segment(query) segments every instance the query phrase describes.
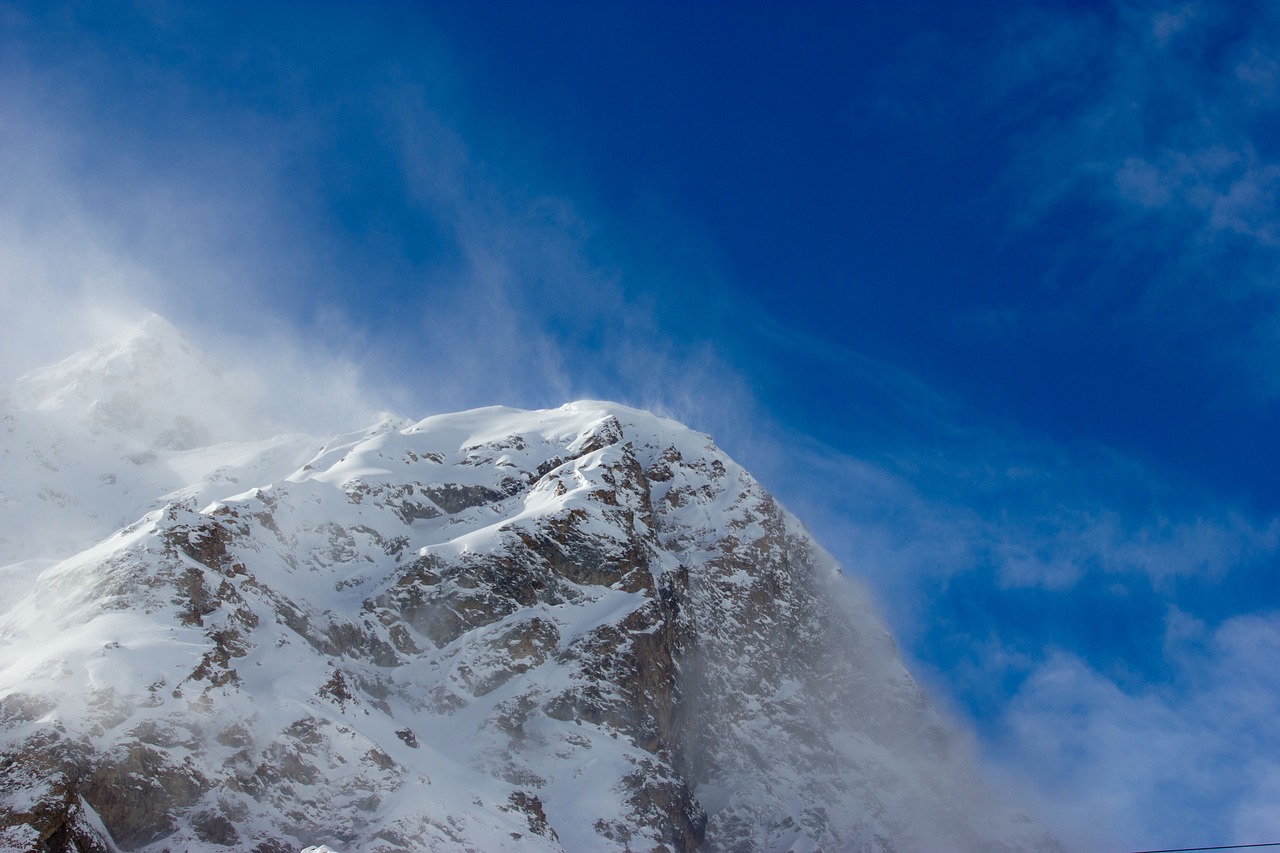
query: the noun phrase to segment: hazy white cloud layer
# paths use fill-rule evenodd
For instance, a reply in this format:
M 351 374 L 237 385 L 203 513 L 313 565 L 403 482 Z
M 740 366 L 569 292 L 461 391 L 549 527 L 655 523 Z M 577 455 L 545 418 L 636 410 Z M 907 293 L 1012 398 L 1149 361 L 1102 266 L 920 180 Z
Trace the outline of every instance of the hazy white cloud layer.
M 1122 687 L 1067 652 L 1055 653 L 1041 663 L 1016 695 L 999 747 L 1005 757 L 1016 756 L 1019 769 L 1031 768 L 1047 811 L 1054 815 L 1055 830 L 1079 849 L 1175 847 L 1202 844 L 1250 844 L 1276 839 L 1280 826 L 1274 806 L 1280 754 L 1274 728 L 1257 724 L 1280 713 L 1280 681 L 1272 664 L 1280 650 L 1280 619 L 1274 612 L 1232 619 L 1213 629 L 1172 611 L 1166 639 L 1176 668 L 1176 685 Z

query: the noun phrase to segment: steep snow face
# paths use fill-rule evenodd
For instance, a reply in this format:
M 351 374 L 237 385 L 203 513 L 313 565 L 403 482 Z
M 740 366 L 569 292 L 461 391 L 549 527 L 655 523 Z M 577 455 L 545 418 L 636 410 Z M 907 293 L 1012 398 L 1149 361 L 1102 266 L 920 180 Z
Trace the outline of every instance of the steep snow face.
M 24 559 L 70 556 L 163 503 L 177 489 L 192 497 L 224 493 L 228 485 L 267 482 L 286 475 L 314 453 L 319 441 L 296 435 L 262 439 L 267 430 L 254 418 L 250 398 L 216 364 L 195 350 L 163 318 L 153 315 L 121 337 L 24 376 L 0 394 L 0 566 Z
M 209 480 L 73 556 L 43 568 L 0 617 L 0 847 L 57 849 L 408 850 L 1052 850 L 1058 847 L 1025 818 L 993 804 L 950 731 L 906 673 L 865 602 L 791 516 L 705 436 L 638 410 L 582 401 L 546 412 L 491 408 L 406 423 L 390 420 L 326 443 L 293 471 L 254 487 Z

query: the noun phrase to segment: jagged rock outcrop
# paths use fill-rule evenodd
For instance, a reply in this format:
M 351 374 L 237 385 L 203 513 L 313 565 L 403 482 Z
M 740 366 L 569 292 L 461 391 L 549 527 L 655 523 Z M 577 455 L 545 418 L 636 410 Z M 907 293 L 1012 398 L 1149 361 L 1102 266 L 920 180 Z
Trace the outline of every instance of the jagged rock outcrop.
M 322 843 L 338 850 L 1053 850 L 1057 847 L 1026 819 L 1000 808 L 985 793 L 960 744 L 911 679 L 867 605 L 795 519 L 706 437 L 653 415 L 606 403 L 577 403 L 546 412 L 487 409 L 380 427 L 331 442 L 287 477 L 198 506 L 180 496 L 97 545 L 43 570 L 0 615 L 0 848 L 40 850 L 295 850 Z

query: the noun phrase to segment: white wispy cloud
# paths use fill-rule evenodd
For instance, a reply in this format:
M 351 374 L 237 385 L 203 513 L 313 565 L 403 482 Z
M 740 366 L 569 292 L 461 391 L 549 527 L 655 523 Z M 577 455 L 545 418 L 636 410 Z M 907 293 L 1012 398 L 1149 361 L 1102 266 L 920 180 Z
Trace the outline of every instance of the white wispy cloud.
M 1119 844 L 1137 849 L 1271 841 L 1277 828 L 1274 810 L 1261 807 L 1274 793 L 1280 766 L 1280 745 L 1265 722 L 1280 711 L 1280 682 L 1269 662 L 1280 649 L 1280 619 L 1273 612 L 1235 618 L 1214 629 L 1186 625 L 1186 616 L 1173 612 L 1167 622 L 1173 638 L 1175 674 L 1166 685 L 1121 686 L 1068 652 L 1055 652 L 1039 662 L 1009 707 L 1000 746 L 1003 759 L 1015 758 L 1021 773 L 1032 772 L 1057 832 L 1081 850 Z
M 375 412 L 386 385 L 359 368 L 334 342 L 347 338 L 337 329 L 331 339 L 312 340 L 277 312 L 265 311 L 259 289 L 272 279 L 271 265 L 229 251 L 218 241 L 221 217 L 234 221 L 243 208 L 253 208 L 253 199 L 208 198 L 201 203 L 211 216 L 192 214 L 187 202 L 195 203 L 198 187 L 168 187 L 164 199 L 149 194 L 147 186 L 112 186 L 107 205 L 96 202 L 73 166 L 84 152 L 66 138 L 50 145 L 32 128 L 55 117 L 24 112 L 7 103 L 0 140 L 7 163 L 8 191 L 0 208 L 0 287 L 6 305 L 0 339 L 1 382 L 9 383 L 28 370 L 48 364 L 136 325 L 152 309 L 175 319 L 198 346 L 214 353 L 248 385 L 258 385 L 258 399 L 280 429 L 344 430 L 353 412 Z M 118 207 L 110 203 L 135 192 L 143 196 Z M 54 129 L 54 135 L 72 132 L 66 126 Z
M 1178 4 L 1120 1 L 1088 6 L 1022 8 L 965 43 L 942 31 L 919 35 L 883 78 L 880 106 L 885 115 L 926 128 L 944 126 L 972 136 L 966 141 L 1000 151 L 1004 160 L 974 212 L 1006 246 L 1032 252 L 1039 260 L 1025 283 L 1043 298 L 1008 306 L 997 334 L 1056 325 L 1064 316 L 1089 318 L 1103 304 L 1113 313 L 1095 321 L 1123 327 L 1155 353 L 1192 351 L 1220 374 L 1224 394 L 1275 400 L 1280 316 L 1274 271 L 1280 263 L 1280 216 L 1277 212 L 1280 165 L 1274 130 L 1280 111 L 1280 76 L 1273 46 L 1280 40 L 1280 15 L 1273 3 L 1209 1 Z
M 1101 276 L 1092 286 L 1137 291 L 1136 321 L 1150 333 L 1189 340 L 1226 369 L 1248 375 L 1255 393 L 1275 395 L 1275 327 L 1280 312 L 1273 273 L 1280 256 L 1280 218 L 1277 214 L 1280 162 L 1270 131 L 1280 110 L 1273 47 L 1280 35 L 1280 21 L 1272 5 L 1201 2 L 1170 8 L 1162 4 L 1118 3 L 1104 9 L 1076 12 L 1026 11 L 996 45 L 984 79 L 993 84 L 979 99 L 985 112 L 1016 135 L 1015 155 L 1000 183 L 1000 195 L 1013 207 L 1018 227 L 1045 239 L 1034 227 L 1063 204 L 1084 200 L 1093 206 L 1093 219 L 1076 223 L 1086 231 L 1061 238 L 1079 249 L 1083 240 L 1103 263 L 1142 261 L 1146 275 Z M 1242 336 L 1235 307 L 1245 302 L 1253 306 Z M 1232 344 L 1224 342 L 1223 325 L 1234 328 Z
M 509 132 L 499 118 L 476 120 L 457 108 L 458 73 L 445 51 L 383 57 L 378 27 L 368 21 L 347 31 L 345 15 L 317 12 L 313 27 L 343 33 L 347 50 L 369 64 L 323 55 L 312 44 L 295 57 L 282 55 L 271 30 L 233 34 L 235 57 L 205 46 L 215 74 L 236 63 L 256 67 L 255 88 L 271 112 L 249 100 L 208 98 L 182 69 L 140 54 L 116 54 L 91 39 L 73 64 L 26 64 L 15 49 L 4 67 L 13 84 L 0 102 L 4 248 L 0 279 L 9 309 L 2 321 L 5 380 L 68 353 L 153 309 L 177 323 L 201 346 L 291 392 L 278 409 L 291 411 L 296 428 L 338 429 L 337 417 L 389 407 L 417 414 L 491 404 L 546 406 L 583 396 L 609 396 L 711 427 L 745 421 L 733 414 L 753 405 L 742 376 L 705 336 L 683 337 L 664 326 L 672 304 L 696 305 L 716 299 L 709 278 L 672 280 L 666 263 L 600 231 L 578 203 L 555 190 L 531 160 L 485 161 L 474 142 Z M 200 12 L 140 16 L 160 31 L 217 25 Z M 414 263 L 396 252 L 430 240 L 443 240 L 438 256 Z M 375 181 L 390 198 L 350 201 L 350 181 Z M 336 149 L 333 136 L 350 126 L 370 148 Z M 145 113 L 166 116 L 158 130 L 127 120 Z M 343 231 L 342 216 L 362 217 L 364 232 Z

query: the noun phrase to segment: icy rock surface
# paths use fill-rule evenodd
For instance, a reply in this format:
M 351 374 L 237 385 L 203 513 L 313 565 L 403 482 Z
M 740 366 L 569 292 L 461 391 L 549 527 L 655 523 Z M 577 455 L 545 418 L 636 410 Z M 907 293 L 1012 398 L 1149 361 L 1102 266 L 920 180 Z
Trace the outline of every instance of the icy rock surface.
M 6 465 L 53 459 L 48 436 L 67 442 L 81 429 L 78 465 L 117 464 L 115 453 L 147 444 L 170 478 L 134 477 L 131 487 L 164 490 L 120 499 L 139 516 L 66 558 L 22 536 L 21 510 L 5 509 L 6 544 L 26 561 L 0 570 L 0 850 L 331 850 L 764 851 L 1058 850 L 1027 817 L 1004 809 L 987 794 L 961 743 L 913 682 L 864 599 L 796 520 L 705 436 L 650 414 L 608 403 L 581 402 L 542 412 L 492 408 L 376 426 L 323 443 L 299 437 L 202 445 L 216 430 L 160 440 L 181 414 L 140 405 L 93 433 L 103 365 L 162 347 L 192 361 L 179 371 L 207 378 L 212 368 L 166 326 L 28 380 L 7 399 Z M 66 479 L 70 516 L 96 505 L 95 481 Z M 32 414 L 57 411 L 57 432 Z M 5 493 L 12 504 L 41 498 Z

